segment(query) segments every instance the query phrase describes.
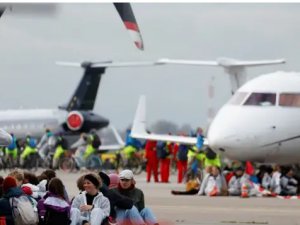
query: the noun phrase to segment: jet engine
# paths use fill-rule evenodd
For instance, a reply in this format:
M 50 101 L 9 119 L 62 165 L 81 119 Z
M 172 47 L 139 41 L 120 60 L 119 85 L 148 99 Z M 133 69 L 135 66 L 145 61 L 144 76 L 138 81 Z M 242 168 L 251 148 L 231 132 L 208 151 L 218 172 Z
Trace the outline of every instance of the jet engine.
M 65 132 L 71 133 L 90 132 L 90 130 L 95 129 L 97 130 L 102 128 L 108 126 L 109 122 L 109 120 L 101 116 L 96 114 L 91 111 L 72 111 L 68 113 L 65 123 L 62 126 Z

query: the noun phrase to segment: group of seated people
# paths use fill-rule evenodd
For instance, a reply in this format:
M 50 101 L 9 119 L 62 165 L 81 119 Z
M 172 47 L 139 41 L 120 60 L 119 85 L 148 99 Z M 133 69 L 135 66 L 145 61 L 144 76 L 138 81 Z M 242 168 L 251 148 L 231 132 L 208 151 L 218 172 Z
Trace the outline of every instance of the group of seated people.
M 298 181 L 295 176 L 293 167 L 287 166 L 283 167 L 277 166 L 273 168 L 270 166 L 259 166 L 257 174 L 254 167 L 250 165 L 250 170 L 246 165 L 246 168 L 240 165 L 230 168 L 226 168 L 222 171 L 218 166 L 210 166 L 205 169 L 204 175 L 202 181 L 201 181 L 196 177 L 189 176 L 186 184 L 186 191 L 171 191 L 172 194 L 179 195 L 191 195 L 195 194 L 209 196 L 235 196 L 248 197 L 255 196 L 259 197 L 264 196 L 270 196 L 274 197 L 279 196 L 294 196 L 298 194 Z
M 19 170 L 15 170 L 6 177 L 0 179 L 0 221 L 5 220 L 5 225 L 14 225 L 20 223 L 16 220 L 29 221 L 31 215 L 36 215 L 37 220 L 30 220 L 35 222 L 29 224 L 50 225 L 67 224 L 76 225 L 103 225 L 107 224 L 158 225 L 157 221 L 153 213 L 149 208 L 145 207 L 144 195 L 142 191 L 135 187 L 135 181 L 134 176 L 131 170 L 124 170 L 117 174 L 107 174 L 103 172 L 95 173 L 89 173 L 82 176 L 77 180 L 77 186 L 80 192 L 77 196 L 70 200 L 62 180 L 56 177 L 55 171 L 51 170 L 45 170 L 41 175 L 37 177 L 33 174 Z M 23 207 L 25 204 L 22 197 L 25 196 L 30 203 L 25 210 Z M 14 213 L 17 208 L 19 216 Z M 27 213 L 27 216 L 22 215 Z M 22 198 L 22 201 L 18 200 Z

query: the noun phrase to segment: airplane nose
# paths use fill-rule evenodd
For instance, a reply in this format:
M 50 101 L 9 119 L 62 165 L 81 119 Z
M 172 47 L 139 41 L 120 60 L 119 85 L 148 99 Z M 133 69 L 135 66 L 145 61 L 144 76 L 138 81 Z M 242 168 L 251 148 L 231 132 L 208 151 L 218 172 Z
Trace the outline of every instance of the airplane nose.
M 8 133 L 2 129 L 0 129 L 0 146 L 7 146 L 11 144 L 12 142 L 12 136 Z

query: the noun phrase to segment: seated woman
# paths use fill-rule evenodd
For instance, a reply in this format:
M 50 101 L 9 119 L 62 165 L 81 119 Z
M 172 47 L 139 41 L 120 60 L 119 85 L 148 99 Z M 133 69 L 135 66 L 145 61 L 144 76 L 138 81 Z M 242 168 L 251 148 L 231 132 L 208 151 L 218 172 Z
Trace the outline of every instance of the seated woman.
M 198 194 L 199 195 L 216 196 L 227 195 L 227 186 L 226 181 L 224 177 L 220 172 L 220 169 L 216 166 L 212 166 L 211 169 L 210 173 L 207 174 L 204 179 L 202 183 L 199 191 Z
M 123 170 L 119 175 L 120 181 L 119 185 L 115 190 L 122 195 L 126 196 L 132 199 L 135 207 L 137 208 L 137 212 L 138 214 L 134 216 L 137 221 L 136 220 L 135 224 L 142 224 L 146 223 L 148 225 L 156 225 L 158 224 L 156 219 L 153 213 L 150 209 L 145 207 L 144 196 L 144 195 L 143 191 L 135 187 L 135 182 L 134 178 L 133 173 L 132 171 L 127 169 L 128 170 Z M 123 210 L 119 210 L 116 212 L 117 216 L 117 222 L 118 224 L 122 224 L 126 219 L 126 212 Z M 142 218 L 142 221 L 139 220 Z
M 38 210 L 40 219 L 40 223 L 38 224 L 51 225 L 63 224 L 67 225 L 70 224 L 70 205 L 66 200 L 64 196 L 64 186 L 62 182 L 59 178 L 52 178 L 49 183 L 48 187 L 48 191 L 45 195 L 38 203 Z
M 98 190 L 101 185 L 101 181 L 99 177 L 95 174 L 90 173 L 84 176 L 83 181 L 84 179 L 83 185 L 84 191 L 74 198 L 71 208 L 71 225 L 100 225 L 104 219 L 108 217 L 110 213 L 110 203 L 108 199 Z

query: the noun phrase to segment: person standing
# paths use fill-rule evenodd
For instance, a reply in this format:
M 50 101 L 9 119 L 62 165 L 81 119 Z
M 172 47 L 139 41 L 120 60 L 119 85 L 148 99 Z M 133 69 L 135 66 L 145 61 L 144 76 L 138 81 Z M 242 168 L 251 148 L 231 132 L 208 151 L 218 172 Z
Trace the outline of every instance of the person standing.
M 160 166 L 161 182 L 164 183 L 168 183 L 169 181 L 170 168 L 171 156 L 173 145 L 171 142 L 158 142 L 157 145 L 157 153 L 159 160 Z
M 187 145 L 181 144 L 180 144 L 178 148 L 177 157 L 177 166 L 178 174 L 177 181 L 178 183 L 182 183 L 184 175 L 186 174 L 187 170 L 188 155 L 188 151 L 189 147 Z
M 158 177 L 158 160 L 156 146 L 157 146 L 157 142 L 152 140 L 148 140 L 146 141 L 145 150 L 145 157 L 147 161 L 146 169 L 147 175 L 146 179 L 148 183 L 151 179 L 151 175 L 153 172 L 154 182 L 159 182 Z

